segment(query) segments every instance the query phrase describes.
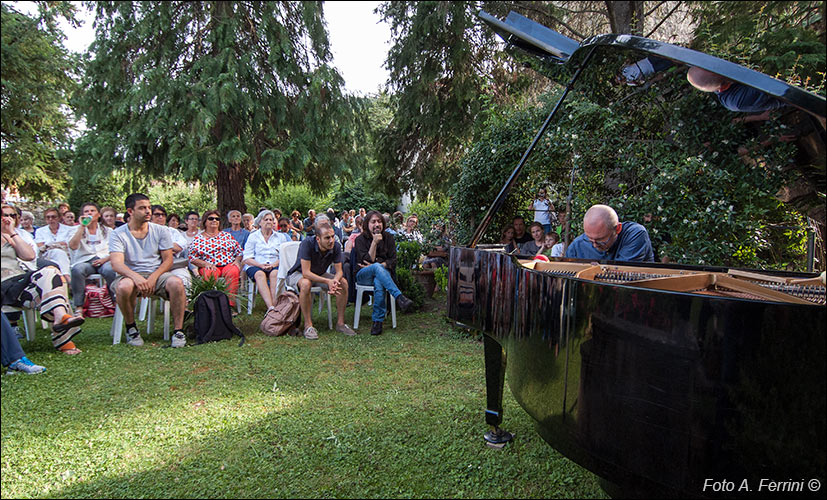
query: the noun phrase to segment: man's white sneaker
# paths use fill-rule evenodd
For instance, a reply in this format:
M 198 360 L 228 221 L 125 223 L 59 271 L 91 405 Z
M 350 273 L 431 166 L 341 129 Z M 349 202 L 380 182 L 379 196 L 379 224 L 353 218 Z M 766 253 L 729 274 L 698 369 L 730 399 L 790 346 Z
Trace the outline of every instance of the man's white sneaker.
M 175 332 L 172 337 L 171 343 L 171 347 L 175 348 L 182 347 L 186 347 L 186 339 L 185 335 L 181 332 Z
M 136 327 L 132 327 L 127 330 L 126 334 L 127 340 L 127 344 L 133 346 L 143 346 L 144 343 L 137 328 Z

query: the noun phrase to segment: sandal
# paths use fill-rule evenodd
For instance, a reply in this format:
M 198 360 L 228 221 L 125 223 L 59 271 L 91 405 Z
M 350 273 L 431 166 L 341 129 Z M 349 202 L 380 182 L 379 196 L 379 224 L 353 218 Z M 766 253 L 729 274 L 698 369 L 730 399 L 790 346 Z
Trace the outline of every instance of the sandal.
M 73 355 L 80 354 L 82 351 L 76 347 L 74 343 L 70 341 L 57 349 L 62 353 L 68 355 Z
M 64 314 L 64 315 L 60 322 L 53 326 L 53 331 L 57 333 L 61 333 L 65 332 L 70 329 L 82 325 L 85 321 L 84 317 L 72 316 L 68 314 Z

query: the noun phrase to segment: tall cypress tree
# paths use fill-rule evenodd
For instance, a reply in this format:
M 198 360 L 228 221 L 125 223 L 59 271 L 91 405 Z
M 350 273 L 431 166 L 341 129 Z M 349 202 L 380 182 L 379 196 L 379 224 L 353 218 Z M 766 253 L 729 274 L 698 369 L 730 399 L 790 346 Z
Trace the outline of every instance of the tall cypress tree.
M 259 194 L 282 181 L 306 180 L 317 192 L 325 188 L 332 177 L 346 172 L 356 162 L 357 138 L 360 128 L 356 100 L 342 93 L 343 79 L 330 65 L 331 55 L 320 2 L 210 2 L 101 2 L 96 4 L 96 39 L 91 48 L 78 107 L 85 114 L 88 131 L 78 147 L 78 154 L 90 165 L 104 170 L 141 168 L 150 176 L 168 175 L 214 183 L 217 187 L 219 211 L 245 210 L 244 193 L 248 184 Z

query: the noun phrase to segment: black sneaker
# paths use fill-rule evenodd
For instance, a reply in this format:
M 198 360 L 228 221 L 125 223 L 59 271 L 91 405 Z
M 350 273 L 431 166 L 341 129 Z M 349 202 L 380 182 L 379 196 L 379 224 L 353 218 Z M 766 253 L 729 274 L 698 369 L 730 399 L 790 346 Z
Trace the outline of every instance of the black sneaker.
M 400 294 L 395 300 L 398 307 L 402 313 L 405 313 L 412 308 L 414 304 L 413 301 L 404 296 L 405 295 Z
M 383 322 L 373 322 L 373 325 L 370 332 L 371 335 L 381 335 L 383 332 Z

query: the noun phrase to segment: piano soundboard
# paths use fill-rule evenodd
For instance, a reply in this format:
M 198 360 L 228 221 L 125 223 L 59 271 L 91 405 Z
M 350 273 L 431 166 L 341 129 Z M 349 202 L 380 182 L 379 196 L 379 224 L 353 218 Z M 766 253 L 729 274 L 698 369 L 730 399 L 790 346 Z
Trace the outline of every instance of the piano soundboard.
M 551 262 L 527 260 L 519 260 L 520 264 L 527 268 L 556 276 L 582 279 L 606 283 L 621 284 L 652 289 L 731 297 L 796 304 L 823 305 L 827 304 L 827 289 L 824 282 L 824 273 L 820 277 L 801 279 L 785 278 L 747 271 L 731 270 L 724 272 L 711 272 L 688 270 L 577 263 L 569 262 Z

